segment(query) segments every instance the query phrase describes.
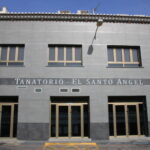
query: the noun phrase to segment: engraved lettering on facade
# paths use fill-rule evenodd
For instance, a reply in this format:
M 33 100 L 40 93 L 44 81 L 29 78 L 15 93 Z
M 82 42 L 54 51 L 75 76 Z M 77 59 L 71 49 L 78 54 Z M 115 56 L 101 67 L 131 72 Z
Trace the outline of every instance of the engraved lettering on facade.
M 81 84 L 80 79 L 74 78 L 72 80 L 72 84 L 75 85 L 81 85 L 82 83 Z
M 15 85 L 137 85 L 139 86 L 144 85 L 143 81 L 145 80 L 139 79 L 120 79 L 122 78 L 114 79 L 109 78 L 104 79 L 100 78 L 96 79 L 88 78 L 63 78 L 65 79 L 61 78 L 16 78 L 15 81 Z

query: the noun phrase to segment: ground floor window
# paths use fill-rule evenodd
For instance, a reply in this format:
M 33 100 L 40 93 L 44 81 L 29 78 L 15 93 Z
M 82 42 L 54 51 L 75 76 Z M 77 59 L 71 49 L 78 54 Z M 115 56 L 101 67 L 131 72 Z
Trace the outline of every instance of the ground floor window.
M 9 101 L 9 99 L 5 100 L 6 98 L 5 96 L 3 100 L 2 99 L 0 96 L 0 137 L 16 137 L 17 133 L 17 124 L 18 108 L 18 103 L 14 102 L 10 101 L 12 100 Z
M 88 137 L 89 135 L 89 110 L 88 103 L 86 100 L 85 102 L 81 101 L 70 101 L 66 100 L 65 102 L 65 98 L 61 98 L 63 99 L 62 103 L 61 101 L 52 101 L 50 105 L 51 109 L 51 120 L 50 125 L 51 123 L 51 130 L 50 128 L 51 133 L 51 137 Z
M 129 96 L 128 102 L 127 100 L 126 102 L 125 99 L 120 101 L 116 100 L 115 102 L 114 98 L 110 99 L 109 100 L 108 107 L 109 105 L 109 126 L 110 136 L 116 136 L 114 137 L 121 136 L 137 136 L 146 135 L 147 133 L 147 119 L 146 114 L 145 103 L 146 102 L 138 100 L 140 101 L 135 101 L 133 96 L 131 100 Z

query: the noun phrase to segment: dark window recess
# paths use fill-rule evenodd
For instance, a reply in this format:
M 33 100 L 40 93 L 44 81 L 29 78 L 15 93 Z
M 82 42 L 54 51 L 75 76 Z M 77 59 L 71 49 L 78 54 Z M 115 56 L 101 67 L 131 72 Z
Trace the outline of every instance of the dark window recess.
M 129 67 L 133 68 L 136 67 L 140 67 L 142 66 L 141 57 L 140 51 L 140 47 L 136 47 L 130 46 L 132 47 L 126 46 L 108 46 L 107 50 L 108 56 L 108 66 L 111 67 L 117 68 L 120 67 Z
M 77 67 L 82 66 L 82 47 L 77 45 L 49 45 L 49 55 L 48 66 L 55 67 Z
M 42 91 L 42 89 L 40 88 L 36 88 L 35 91 L 37 93 L 41 93 Z
M 24 45 L 0 45 L 0 66 L 23 66 L 24 62 Z
M 72 89 L 72 92 L 80 92 L 80 89 Z

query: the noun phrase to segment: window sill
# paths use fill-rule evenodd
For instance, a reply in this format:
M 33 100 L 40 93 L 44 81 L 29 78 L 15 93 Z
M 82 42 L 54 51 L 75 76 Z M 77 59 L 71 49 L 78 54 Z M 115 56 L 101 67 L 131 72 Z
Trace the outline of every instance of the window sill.
M 11 68 L 16 67 L 14 68 L 19 67 L 25 67 L 25 65 L 19 66 L 16 65 L 12 66 L 0 66 L 0 69 L 2 67 L 6 67 L 6 68 L 10 67 Z
M 140 68 L 138 69 L 143 68 L 145 67 L 116 67 L 106 66 L 106 68 L 130 68 L 128 69 L 133 68 L 131 69 L 136 68 L 134 69 Z
M 83 68 L 85 66 L 47 66 L 45 67 L 56 68 Z

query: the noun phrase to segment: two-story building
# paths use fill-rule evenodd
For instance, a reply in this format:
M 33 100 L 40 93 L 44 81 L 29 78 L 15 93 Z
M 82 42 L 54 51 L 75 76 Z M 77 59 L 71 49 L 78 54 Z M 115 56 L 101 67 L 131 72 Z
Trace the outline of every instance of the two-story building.
M 90 14 L 85 11 L 78 11 L 77 15 L 66 11 L 57 13 L 16 13 L 4 12 L 0 13 L 0 137 L 15 137 L 21 140 L 38 140 L 59 139 L 63 138 L 70 139 L 76 138 L 88 140 L 104 140 L 113 137 L 119 138 L 124 136 L 127 137 L 138 136 L 150 136 L 150 17 L 146 16 L 115 15 L 95 14 Z

